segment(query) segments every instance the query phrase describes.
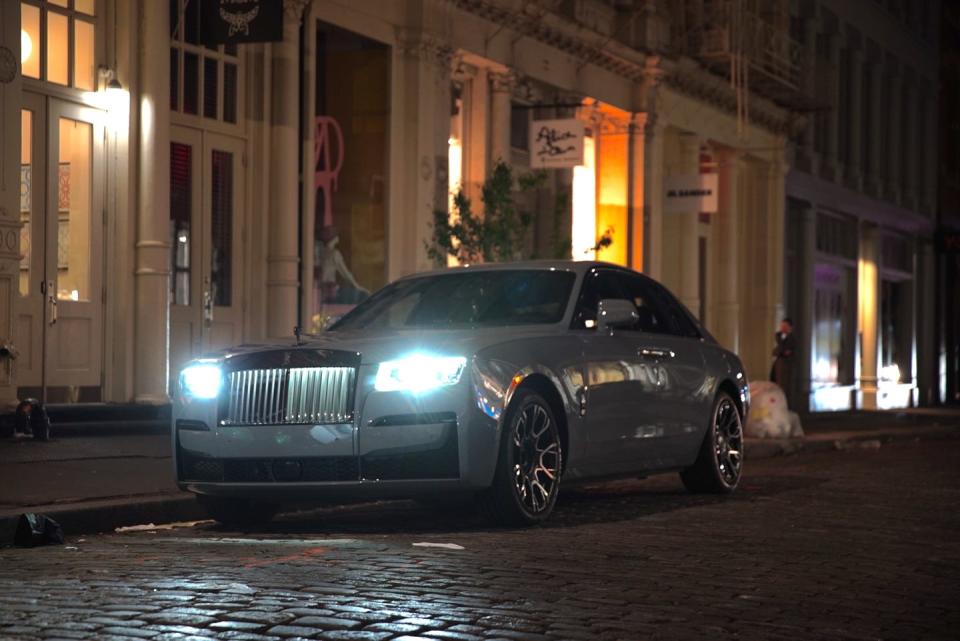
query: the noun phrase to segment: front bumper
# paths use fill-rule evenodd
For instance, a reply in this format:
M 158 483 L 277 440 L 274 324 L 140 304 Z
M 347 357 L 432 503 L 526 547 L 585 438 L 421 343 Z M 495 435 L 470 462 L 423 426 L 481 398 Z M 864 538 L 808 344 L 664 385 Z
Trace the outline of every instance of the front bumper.
M 270 497 L 279 500 L 318 498 L 383 497 L 408 496 L 437 491 L 470 491 L 489 486 L 492 480 L 499 443 L 497 422 L 479 410 L 471 397 L 467 373 L 457 385 L 418 394 L 406 392 L 379 392 L 374 389 L 376 365 L 361 365 L 358 371 L 353 420 L 348 423 L 317 425 L 223 425 L 218 423 L 218 401 L 179 400 L 173 405 L 172 432 L 176 477 L 180 488 L 203 494 Z

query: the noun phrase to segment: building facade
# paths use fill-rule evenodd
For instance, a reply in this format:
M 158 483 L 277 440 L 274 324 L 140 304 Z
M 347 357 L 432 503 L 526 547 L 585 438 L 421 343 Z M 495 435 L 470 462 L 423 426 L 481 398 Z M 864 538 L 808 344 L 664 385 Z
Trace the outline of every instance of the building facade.
M 822 339 L 812 310 L 803 307 L 801 285 L 811 292 L 821 261 L 788 232 L 802 218 L 804 242 L 820 237 L 820 213 L 854 216 L 855 264 L 861 254 L 890 257 L 882 266 L 896 284 L 917 282 L 916 256 L 926 255 L 911 233 L 929 231 L 927 176 L 919 170 L 877 195 L 883 205 L 877 218 L 841 207 L 849 198 L 824 203 L 812 180 L 866 199 L 875 179 L 868 143 L 847 141 L 843 165 L 832 137 L 815 147 L 821 118 L 801 62 L 820 40 L 797 30 L 812 9 L 785 0 L 700 2 L 574 0 L 550 4 L 512 0 L 283 0 L 283 40 L 268 43 L 204 46 L 197 1 L 25 0 L 2 3 L 2 46 L 13 55 L 13 74 L 1 78 L 3 162 L 0 166 L 0 341 L 16 347 L 17 359 L 0 358 L 0 403 L 44 392 L 50 401 L 167 403 L 177 368 L 187 359 L 232 343 L 289 340 L 295 326 L 314 329 L 396 277 L 434 266 L 426 251 L 435 211 L 451 208 L 451 192 L 461 190 L 476 203 L 497 161 L 523 172 L 531 168 L 530 132 L 546 119 L 583 123 L 583 161 L 576 167 L 549 169 L 535 192 L 516 195 L 535 210 L 527 256 L 597 258 L 642 270 L 667 284 L 725 345 L 741 354 L 753 378 L 766 378 L 777 320 L 791 313 L 809 346 Z M 677 197 L 688 184 L 711 186 L 713 201 L 699 209 Z M 893 288 L 895 300 L 920 305 L 919 287 Z M 813 8 L 818 31 L 833 19 L 817 6 Z M 876 316 L 885 309 L 877 271 Z M 930 106 L 920 100 L 909 102 L 913 114 Z
M 802 347 L 799 396 L 811 410 L 902 407 L 936 401 L 933 316 L 934 276 L 932 235 L 937 198 L 936 174 L 938 70 L 938 2 L 863 2 L 802 1 L 795 8 L 793 31 L 803 49 L 802 87 L 816 101 L 797 144 L 787 179 L 788 279 L 787 308 L 797 322 Z

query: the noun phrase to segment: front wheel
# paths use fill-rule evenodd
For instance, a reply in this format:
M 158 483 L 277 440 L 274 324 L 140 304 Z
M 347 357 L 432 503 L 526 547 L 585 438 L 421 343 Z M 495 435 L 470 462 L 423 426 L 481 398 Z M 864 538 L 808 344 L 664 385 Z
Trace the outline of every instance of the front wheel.
M 508 525 L 531 525 L 545 521 L 553 510 L 558 496 L 562 466 L 562 451 L 559 429 L 552 409 L 545 399 L 531 390 L 520 390 L 511 405 L 503 427 L 497 466 L 492 487 L 481 496 L 481 504 L 495 521 Z
M 709 493 L 730 493 L 736 489 L 741 475 L 743 458 L 743 442 L 742 419 L 734 401 L 728 394 L 721 392 L 715 401 L 709 427 L 703 441 L 697 458 L 693 465 L 682 471 L 680 475 L 685 486 L 690 492 Z

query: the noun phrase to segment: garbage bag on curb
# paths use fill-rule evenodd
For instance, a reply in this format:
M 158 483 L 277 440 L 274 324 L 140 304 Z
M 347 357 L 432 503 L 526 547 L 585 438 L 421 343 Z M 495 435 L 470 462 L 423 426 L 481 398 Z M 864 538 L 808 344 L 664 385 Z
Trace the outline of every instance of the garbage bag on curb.
M 755 381 L 750 383 L 751 406 L 744 432 L 746 436 L 758 438 L 799 438 L 804 436 L 798 415 L 788 410 L 786 398 L 781 388 L 774 383 L 767 381 Z
M 50 420 L 45 407 L 38 399 L 28 398 L 20 402 L 16 409 L 15 432 L 33 437 L 35 440 L 46 441 L 50 439 Z
M 45 515 L 32 513 L 25 513 L 20 516 L 14 538 L 15 545 L 22 547 L 33 547 L 50 544 L 64 544 L 63 530 L 58 522 Z

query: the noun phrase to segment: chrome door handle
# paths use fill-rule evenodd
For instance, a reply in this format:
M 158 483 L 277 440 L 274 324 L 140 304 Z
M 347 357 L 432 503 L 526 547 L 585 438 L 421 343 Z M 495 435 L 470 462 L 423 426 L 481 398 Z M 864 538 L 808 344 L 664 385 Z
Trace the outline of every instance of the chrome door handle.
M 50 310 L 50 316 L 49 325 L 51 326 L 55 325 L 58 319 L 58 305 L 57 300 L 55 294 L 48 294 L 48 301 L 51 307 Z
M 667 358 L 676 358 L 676 353 L 672 350 L 656 348 L 640 348 L 638 351 L 638 355 L 643 357 L 656 359 Z

